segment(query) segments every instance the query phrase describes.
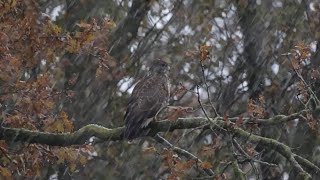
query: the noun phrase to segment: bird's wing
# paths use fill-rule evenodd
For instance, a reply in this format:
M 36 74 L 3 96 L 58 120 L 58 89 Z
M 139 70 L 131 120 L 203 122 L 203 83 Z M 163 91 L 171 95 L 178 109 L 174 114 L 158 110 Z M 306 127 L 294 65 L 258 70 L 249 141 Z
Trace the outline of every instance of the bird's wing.
M 126 129 L 124 136 L 127 138 L 139 136 L 143 128 L 148 125 L 147 119 L 156 115 L 157 111 L 161 108 L 163 104 L 166 100 L 168 96 L 167 84 L 166 81 L 158 77 L 147 77 L 138 83 L 134 89 L 129 102 L 125 117 Z

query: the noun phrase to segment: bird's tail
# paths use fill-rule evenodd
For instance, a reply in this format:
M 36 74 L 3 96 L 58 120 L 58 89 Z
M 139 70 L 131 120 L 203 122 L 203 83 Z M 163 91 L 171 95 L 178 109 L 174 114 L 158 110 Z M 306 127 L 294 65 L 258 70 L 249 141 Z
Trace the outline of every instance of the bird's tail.
M 149 124 L 152 120 L 152 118 L 148 118 L 150 119 L 138 119 L 140 120 L 135 119 L 134 121 L 130 120 L 127 120 L 126 122 L 126 126 L 125 130 L 123 134 L 123 137 L 127 139 L 134 139 L 140 137 L 146 136 L 149 133 L 150 129 L 148 126 Z

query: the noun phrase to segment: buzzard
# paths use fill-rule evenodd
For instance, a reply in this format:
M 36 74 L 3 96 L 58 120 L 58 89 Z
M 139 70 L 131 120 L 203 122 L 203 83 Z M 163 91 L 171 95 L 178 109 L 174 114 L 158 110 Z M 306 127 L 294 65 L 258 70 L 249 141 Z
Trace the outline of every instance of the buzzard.
M 148 73 L 135 87 L 129 100 L 125 116 L 124 116 L 126 128 L 124 133 L 124 137 L 128 139 L 132 139 L 141 136 L 147 135 L 149 131 L 148 126 L 152 119 L 157 113 L 167 102 L 169 95 L 169 81 L 168 77 L 169 67 L 165 61 L 161 60 L 154 60 L 152 63 Z

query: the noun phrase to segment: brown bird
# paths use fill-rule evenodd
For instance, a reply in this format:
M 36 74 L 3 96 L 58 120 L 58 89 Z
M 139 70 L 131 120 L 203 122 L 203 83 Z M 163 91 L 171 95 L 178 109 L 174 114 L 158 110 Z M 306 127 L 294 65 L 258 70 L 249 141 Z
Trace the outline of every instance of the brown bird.
M 126 128 L 124 133 L 124 137 L 128 139 L 132 139 L 141 136 L 147 135 L 150 130 L 147 126 L 148 126 L 152 119 L 158 112 L 163 106 L 165 106 L 169 97 L 169 77 L 168 79 L 169 68 L 168 64 L 164 61 L 160 60 L 154 60 L 151 66 L 147 75 L 140 81 L 138 83 L 133 90 L 132 94 L 129 100 L 125 116 L 124 116 Z

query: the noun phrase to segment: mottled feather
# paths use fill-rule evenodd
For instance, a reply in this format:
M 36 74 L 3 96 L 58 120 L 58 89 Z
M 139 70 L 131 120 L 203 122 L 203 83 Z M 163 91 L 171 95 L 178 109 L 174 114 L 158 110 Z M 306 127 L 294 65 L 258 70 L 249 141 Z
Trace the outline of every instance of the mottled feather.
M 125 116 L 125 122 L 126 128 L 124 133 L 124 137 L 128 139 L 132 139 L 137 137 L 146 135 L 149 131 L 148 125 L 150 122 L 150 118 L 153 118 L 161 108 L 165 105 L 167 101 L 169 96 L 168 73 L 168 64 L 161 60 L 157 60 L 153 62 L 148 75 L 143 78 L 135 87 L 130 98 Z

